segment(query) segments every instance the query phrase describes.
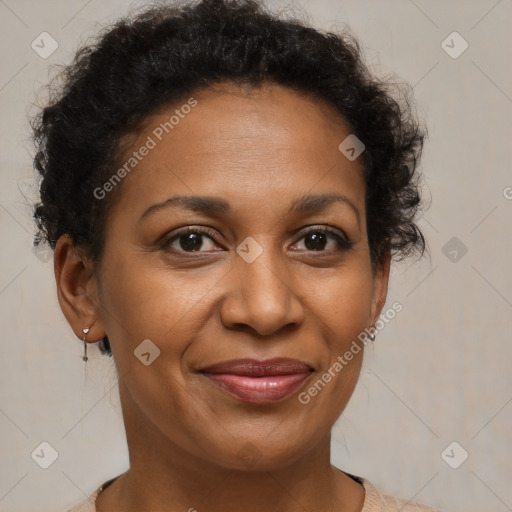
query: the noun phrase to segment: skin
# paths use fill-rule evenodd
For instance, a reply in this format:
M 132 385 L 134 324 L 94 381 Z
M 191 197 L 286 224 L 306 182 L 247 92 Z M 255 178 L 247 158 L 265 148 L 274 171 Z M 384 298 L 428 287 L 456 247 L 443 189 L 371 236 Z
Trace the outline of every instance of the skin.
M 60 238 L 55 251 L 55 272 L 60 305 L 75 334 L 81 339 L 83 327 L 93 324 L 86 340 L 93 343 L 108 335 L 119 377 L 119 386 L 131 467 L 97 498 L 97 509 L 106 512 L 140 512 L 196 509 L 200 512 L 248 511 L 361 511 L 365 488 L 330 464 L 330 430 L 351 398 L 360 373 L 363 349 L 306 406 L 298 401 L 298 393 L 308 389 L 347 350 L 359 333 L 376 322 L 386 300 L 389 272 L 389 257 L 372 273 L 366 229 L 365 192 L 361 158 L 349 162 L 337 147 L 351 133 L 347 122 L 325 102 L 270 83 L 249 92 L 229 83 L 212 89 L 194 91 L 197 106 L 126 176 L 115 192 L 119 196 L 107 219 L 106 242 L 101 267 L 96 267 L 76 249 L 67 234 Z M 228 394 L 195 371 L 199 368 L 234 358 L 266 359 L 281 356 L 303 360 L 315 369 L 300 390 L 277 404 L 250 404 Z M 221 197 L 230 203 L 233 212 L 206 214 L 168 206 L 139 220 L 146 208 L 177 194 Z M 335 193 L 347 196 L 359 212 L 359 219 L 348 205 L 339 201 L 316 213 L 288 214 L 289 206 L 303 194 Z M 130 152 L 139 148 L 156 127 L 187 101 L 152 114 L 132 140 Z M 354 243 L 351 251 L 344 250 L 330 234 L 316 251 L 305 235 L 328 225 Z M 212 229 L 216 239 L 204 234 L 195 252 L 173 236 L 185 226 Z M 160 349 L 160 356 L 147 366 L 134 356 L 135 347 L 148 338 Z M 251 264 L 237 254 L 236 247 L 250 235 L 264 250 Z M 252 466 L 239 454 L 240 450 L 258 454 Z

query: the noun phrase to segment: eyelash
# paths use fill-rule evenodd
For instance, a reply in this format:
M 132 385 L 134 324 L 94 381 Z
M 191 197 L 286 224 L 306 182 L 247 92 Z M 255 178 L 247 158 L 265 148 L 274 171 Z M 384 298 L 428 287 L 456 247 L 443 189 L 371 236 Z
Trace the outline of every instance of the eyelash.
M 330 229 L 323 227 L 317 227 L 309 230 L 301 235 L 300 240 L 310 234 L 315 233 L 320 233 L 332 236 L 336 240 L 341 252 L 347 252 L 353 249 L 353 242 L 348 237 L 346 238 L 340 235 L 336 232 Z M 200 228 L 191 227 L 189 226 L 166 240 L 162 244 L 164 248 L 168 248 L 176 240 L 181 236 L 191 233 L 206 235 L 217 243 L 216 238 L 216 233 L 208 228 L 204 227 Z M 191 254 L 204 252 L 208 251 L 187 251 L 170 249 L 170 251 L 182 254 Z M 331 251 L 329 250 L 314 251 L 312 250 L 307 252 L 330 253 Z

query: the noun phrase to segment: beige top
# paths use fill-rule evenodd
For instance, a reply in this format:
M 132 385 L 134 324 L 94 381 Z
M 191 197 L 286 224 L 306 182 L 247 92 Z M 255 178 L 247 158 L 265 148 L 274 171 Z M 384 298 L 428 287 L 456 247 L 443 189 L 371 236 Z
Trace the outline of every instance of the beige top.
M 361 484 L 362 484 L 365 490 L 365 499 L 361 512 L 439 512 L 438 510 L 413 502 L 398 498 L 385 494 L 366 479 L 345 473 Z M 87 498 L 72 508 L 64 512 L 96 512 L 95 503 L 97 495 L 118 477 L 116 477 L 105 482 Z

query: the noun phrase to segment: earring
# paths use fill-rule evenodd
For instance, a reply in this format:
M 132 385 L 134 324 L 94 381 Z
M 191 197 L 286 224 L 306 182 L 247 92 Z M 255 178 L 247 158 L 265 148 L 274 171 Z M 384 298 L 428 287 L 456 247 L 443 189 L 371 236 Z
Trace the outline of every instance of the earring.
M 84 344 L 84 352 L 83 361 L 86 362 L 87 362 L 88 359 L 87 354 L 87 347 L 86 336 L 90 330 L 88 326 L 87 328 L 83 328 L 82 330 L 84 334 L 83 340 Z
M 372 342 L 375 341 L 376 337 L 374 333 L 370 333 L 369 336 L 369 337 Z M 374 328 L 374 326 L 369 326 L 372 327 Z

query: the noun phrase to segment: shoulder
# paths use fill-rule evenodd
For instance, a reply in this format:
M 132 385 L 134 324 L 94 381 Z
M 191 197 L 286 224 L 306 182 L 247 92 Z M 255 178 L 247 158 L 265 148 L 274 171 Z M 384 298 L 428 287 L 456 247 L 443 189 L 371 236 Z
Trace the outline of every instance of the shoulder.
M 100 485 L 95 491 L 82 501 L 73 507 L 64 512 L 96 512 L 96 508 L 95 504 L 98 494 L 111 484 L 122 475 L 119 475 L 110 479 Z
M 66 510 L 65 512 L 96 512 L 96 508 L 95 504 L 97 496 L 101 491 L 110 481 L 107 481 L 98 487 L 95 491 L 82 501 L 71 508 Z
M 362 512 L 441 512 L 428 506 L 390 495 L 383 492 L 370 482 L 362 477 L 358 477 L 365 489 L 366 494 Z
M 100 490 L 98 489 L 92 493 L 92 494 L 82 501 L 76 505 L 71 508 L 66 510 L 65 512 L 96 512 L 95 503 L 96 498 Z

